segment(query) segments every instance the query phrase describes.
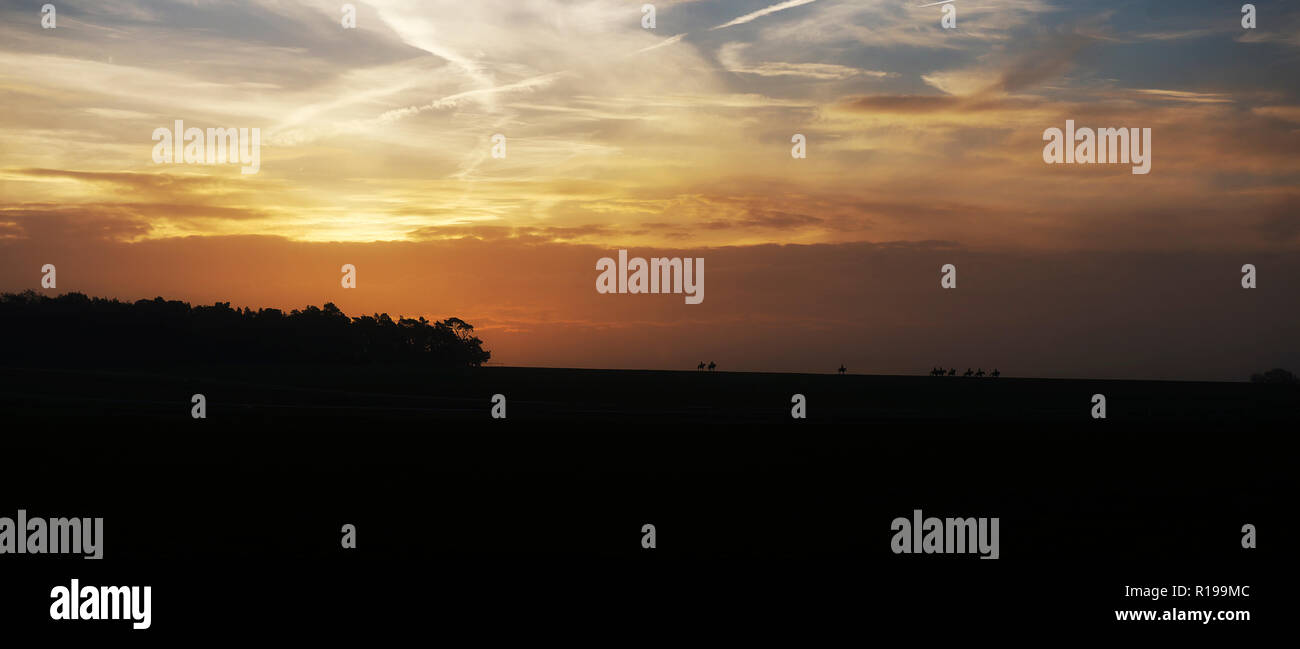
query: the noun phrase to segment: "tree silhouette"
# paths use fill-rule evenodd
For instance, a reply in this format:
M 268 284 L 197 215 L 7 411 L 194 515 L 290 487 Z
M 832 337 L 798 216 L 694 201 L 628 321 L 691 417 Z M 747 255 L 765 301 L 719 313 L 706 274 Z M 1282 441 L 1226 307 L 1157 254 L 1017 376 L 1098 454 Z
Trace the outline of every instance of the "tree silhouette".
M 287 314 L 278 309 L 232 309 L 229 302 L 192 307 L 186 302 L 158 298 L 131 303 L 71 293 L 52 298 L 32 292 L 0 294 L 0 360 L 63 365 L 111 364 L 140 365 L 184 363 L 279 362 L 355 363 L 409 361 L 440 367 L 479 366 L 491 358 L 469 323 L 454 317 L 439 321 L 399 317 L 395 322 L 387 313 L 350 318 L 332 303 L 295 309 Z

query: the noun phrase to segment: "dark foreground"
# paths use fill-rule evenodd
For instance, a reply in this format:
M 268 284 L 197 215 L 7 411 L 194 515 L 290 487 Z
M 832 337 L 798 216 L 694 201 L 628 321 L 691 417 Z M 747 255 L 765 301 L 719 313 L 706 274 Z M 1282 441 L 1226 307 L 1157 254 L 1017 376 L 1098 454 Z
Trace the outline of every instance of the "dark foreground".
M 914 628 L 988 631 L 1098 629 L 1120 633 L 1243 633 L 1292 620 L 1296 601 L 1285 571 L 1294 547 L 1295 431 L 1300 430 L 1300 389 L 1246 384 L 602 371 L 497 368 L 435 373 L 392 367 L 262 367 L 114 371 L 0 369 L 0 429 L 4 432 L 0 516 L 103 516 L 104 560 L 0 554 L 0 622 L 43 633 L 160 634 L 216 627 L 242 631 L 261 624 L 305 630 L 471 627 L 486 631 L 514 623 L 569 633 L 599 618 L 628 616 L 631 638 L 650 616 L 692 616 L 739 630 L 813 634 L 844 626 L 866 634 Z M 86 583 L 154 585 L 153 629 L 133 632 L 127 622 L 51 622 L 49 588 L 75 577 Z M 1001 556 L 894 554 L 890 521 L 918 509 L 928 517 L 999 517 Z M 1115 622 L 1114 610 L 1171 608 L 1251 610 L 1251 622 Z M 1124 586 L 1251 586 L 1249 597 L 1146 600 L 1124 596 Z M 342 549 L 340 529 L 345 522 L 357 526 L 357 549 Z M 791 395 L 807 397 L 807 420 L 791 419 Z M 207 419 L 190 418 L 195 392 L 207 397 Z M 1093 394 L 1107 396 L 1107 419 L 1091 418 Z M 491 418 L 493 394 L 506 396 L 506 419 Z M 1258 529 L 1258 548 L 1242 548 L 1244 524 Z M 656 548 L 641 547 L 645 523 L 656 526 Z

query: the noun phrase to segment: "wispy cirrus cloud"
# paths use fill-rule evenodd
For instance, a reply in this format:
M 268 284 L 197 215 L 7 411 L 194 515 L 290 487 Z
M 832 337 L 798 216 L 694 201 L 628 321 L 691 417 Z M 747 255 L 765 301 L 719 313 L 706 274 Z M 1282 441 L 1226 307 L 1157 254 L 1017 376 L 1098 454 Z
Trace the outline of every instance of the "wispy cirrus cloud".
M 675 35 L 657 43 L 642 48 L 636 51 L 636 53 L 644 53 L 675 44 L 679 42 L 688 35 L 687 32 Z
M 740 16 L 725 23 L 710 28 L 710 31 L 722 29 L 740 24 L 744 24 L 765 16 L 792 8 L 809 4 L 817 0 L 786 0 L 786 1 Z
M 718 51 L 717 56 L 718 60 L 727 71 L 740 74 L 750 74 L 765 77 L 791 76 L 822 80 L 843 80 L 855 77 L 883 78 L 897 76 L 897 73 L 880 70 L 863 69 L 838 64 L 814 62 L 749 62 L 745 60 L 744 50 L 750 46 L 746 43 L 732 42 L 723 45 Z
M 1146 96 L 1174 101 L 1180 101 L 1196 103 L 1230 103 L 1234 100 L 1226 93 L 1212 93 L 1163 89 L 1140 88 L 1133 91 Z

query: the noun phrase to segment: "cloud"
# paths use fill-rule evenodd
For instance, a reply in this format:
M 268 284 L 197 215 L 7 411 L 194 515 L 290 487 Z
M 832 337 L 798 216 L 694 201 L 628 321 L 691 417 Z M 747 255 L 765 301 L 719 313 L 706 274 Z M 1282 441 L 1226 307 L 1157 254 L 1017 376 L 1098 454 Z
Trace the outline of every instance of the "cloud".
M 614 231 L 611 227 L 604 225 L 571 226 L 567 227 L 546 226 L 454 225 L 445 225 L 419 228 L 410 233 L 410 239 L 419 241 L 473 239 L 471 240 L 497 242 L 508 241 L 531 244 L 574 242 L 609 235 Z
M 1252 113 L 1262 116 L 1300 123 L 1300 105 L 1287 105 L 1285 106 L 1260 106 L 1252 109 Z
M 769 77 L 788 76 L 803 77 L 822 80 L 842 80 L 860 76 L 880 79 L 898 75 L 890 72 L 877 70 L 867 70 L 832 64 L 808 63 L 764 62 L 752 66 L 727 68 L 731 72 Z
M 648 52 L 680 42 L 688 34 L 682 33 L 673 36 L 655 44 L 636 50 L 637 54 Z
M 878 111 L 894 113 L 981 112 L 1026 109 L 1042 103 L 1038 98 L 1017 94 L 1058 78 L 1072 66 L 1082 51 L 1094 43 L 1094 39 L 1086 35 L 1076 26 L 1071 26 L 1039 39 L 1035 44 L 1006 59 L 1001 68 L 992 67 L 992 60 L 975 67 L 935 72 L 921 76 L 924 83 L 946 93 L 942 95 L 873 95 L 849 97 L 840 105 L 844 108 L 859 111 Z
M 1221 32 L 1217 32 L 1207 29 L 1188 29 L 1190 30 L 1175 31 L 1147 32 L 1134 35 L 1137 40 L 1167 41 L 1203 38 Z
M 772 62 L 748 63 L 744 61 L 743 52 L 749 45 L 739 42 L 726 44 L 719 48 L 717 56 L 719 61 L 728 72 L 769 77 L 794 76 L 822 80 L 843 80 L 860 76 L 879 79 L 898 76 L 898 74 L 880 70 L 861 69 L 837 64 L 809 62 L 804 63 L 792 62 Z
M 390 122 L 429 110 L 453 108 L 470 101 L 482 99 L 490 95 L 520 92 L 531 92 L 552 84 L 559 78 L 572 73 L 559 72 L 542 75 L 503 85 L 466 91 L 446 96 L 424 105 L 391 110 L 384 112 L 375 119 L 380 122 Z
M 133 192 L 142 192 L 156 194 L 181 194 L 210 193 L 230 186 L 226 180 L 219 177 L 202 175 L 183 175 L 159 173 L 119 172 L 104 172 L 58 169 L 32 168 L 0 169 L 0 175 L 10 178 L 25 179 L 61 179 L 112 185 L 118 188 Z
M 808 4 L 816 1 L 814 0 L 786 0 L 786 1 L 743 15 L 723 24 L 710 28 L 710 31 L 722 29 L 736 25 L 747 23 L 761 17 L 792 8 Z
M 946 95 L 869 95 L 845 99 L 841 106 L 850 110 L 873 112 L 908 114 L 919 114 L 939 112 L 982 112 L 1007 108 L 1009 103 L 1004 101 L 984 100 L 973 100 L 968 98 Z
M 702 227 L 713 230 L 743 228 L 754 228 L 788 230 L 796 230 L 824 223 L 824 219 L 815 216 L 770 210 L 752 210 L 739 219 L 735 220 L 715 220 L 704 223 Z
M 1028 50 L 1012 61 L 1010 65 L 1003 69 L 997 81 L 981 92 L 986 93 L 998 92 L 1010 93 L 1019 91 L 1058 77 L 1073 65 L 1079 54 L 1086 48 L 1096 42 L 1094 37 L 1086 34 L 1080 26 L 1073 26 L 1046 37 L 1035 47 Z
M 1198 103 L 1232 103 L 1233 99 L 1223 93 L 1207 93 L 1161 89 L 1134 89 L 1137 93 L 1161 99 Z

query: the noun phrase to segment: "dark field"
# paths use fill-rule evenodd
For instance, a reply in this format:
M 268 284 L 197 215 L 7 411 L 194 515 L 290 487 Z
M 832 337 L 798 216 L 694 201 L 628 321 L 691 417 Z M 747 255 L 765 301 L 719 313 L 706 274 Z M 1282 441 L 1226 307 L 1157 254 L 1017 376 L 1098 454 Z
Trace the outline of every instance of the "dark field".
M 461 593 L 497 592 L 488 584 L 529 582 L 524 591 L 545 600 L 553 594 L 545 584 L 572 579 L 596 600 L 642 583 L 677 598 L 709 600 L 714 589 L 775 605 L 788 597 L 844 614 L 915 615 L 935 607 L 957 617 L 1052 616 L 1061 624 L 1115 624 L 1111 610 L 1145 603 L 1119 596 L 1124 584 L 1255 584 L 1254 596 L 1244 604 L 1266 620 L 1287 612 L 1273 579 L 1295 545 L 1290 499 L 1296 487 L 1292 436 L 1300 429 L 1300 391 L 1292 386 L 1202 383 L 611 371 L 505 368 L 431 372 L 402 367 L 256 367 L 91 371 L 0 369 L 0 420 L 5 435 L 0 517 L 24 508 L 37 514 L 105 517 L 105 561 L 27 556 L 33 588 L 65 573 L 152 575 L 162 584 L 213 576 L 279 574 L 338 607 L 354 600 L 329 584 L 347 583 L 346 593 L 380 589 L 399 573 L 452 585 Z M 890 521 L 917 509 L 934 516 L 987 516 L 1001 519 L 1001 557 L 892 554 Z M 1240 529 L 1247 522 L 1260 529 L 1260 548 L 1242 550 Z M 340 549 L 341 524 L 358 526 L 358 549 Z M 190 394 L 207 396 L 207 420 L 190 419 Z M 807 396 L 808 419 L 789 417 L 793 393 Z M 657 549 L 640 548 L 643 523 L 657 525 Z M 1107 396 L 1107 419 L 1089 417 L 1094 392 Z M 506 420 L 491 419 L 491 395 L 508 398 Z M 189 609 L 165 615 L 159 601 L 158 625 L 180 624 Z M 698 580 L 703 570 L 713 586 L 672 586 L 683 574 Z M 842 598 L 810 580 L 815 576 L 849 589 Z M 481 613 L 470 597 L 447 610 Z

